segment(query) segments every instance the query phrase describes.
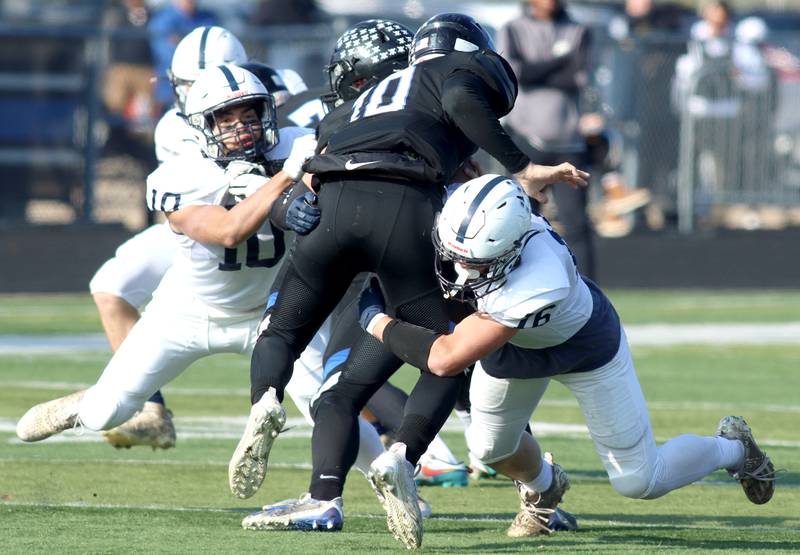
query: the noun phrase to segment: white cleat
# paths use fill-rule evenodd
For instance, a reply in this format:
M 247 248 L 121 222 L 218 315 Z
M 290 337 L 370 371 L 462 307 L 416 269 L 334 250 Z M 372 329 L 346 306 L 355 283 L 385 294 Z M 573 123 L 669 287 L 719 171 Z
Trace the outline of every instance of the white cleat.
M 243 436 L 240 440 L 229 464 L 229 485 L 232 493 L 239 498 L 249 498 L 257 492 L 264 480 L 269 453 L 274 440 L 282 429 L 285 423 L 286 417 L 285 412 L 277 398 L 275 388 L 270 388 L 257 403 L 252 406 L 250 414 Z
M 176 434 L 171 412 L 163 404 L 147 401 L 141 411 L 137 412 L 126 422 L 110 430 L 101 432 L 106 441 L 116 448 L 128 448 L 139 445 L 152 447 L 153 451 L 157 448 L 166 449 L 176 446 Z
M 423 524 L 415 482 L 413 477 L 414 468 L 405 458 L 406 445 L 402 443 L 395 443 L 389 449 L 373 461 L 368 478 L 387 514 L 387 525 L 394 537 L 409 549 L 417 549 L 421 546 L 423 537 Z
M 36 405 L 27 411 L 18 422 L 16 430 L 17 435 L 22 441 L 29 442 L 40 441 L 58 433 L 74 427 L 77 422 L 79 403 L 85 391 L 85 389 L 60 398 Z

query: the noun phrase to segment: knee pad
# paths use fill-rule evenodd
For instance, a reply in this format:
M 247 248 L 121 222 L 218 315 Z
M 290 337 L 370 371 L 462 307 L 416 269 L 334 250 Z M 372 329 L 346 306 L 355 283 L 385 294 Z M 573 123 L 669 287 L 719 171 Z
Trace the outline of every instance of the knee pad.
M 105 390 L 95 385 L 86 391 L 81 401 L 79 409 L 79 418 L 82 424 L 87 428 L 94 431 L 107 430 L 115 427 L 125 422 L 143 407 L 146 398 L 137 399 L 121 396 L 118 392 Z
M 636 471 L 623 473 L 617 476 L 611 477 L 610 480 L 612 487 L 622 496 L 634 499 L 641 499 L 646 498 L 650 492 L 653 479 L 652 474 L 646 471 L 646 467 L 642 467 Z
M 485 464 L 491 464 L 505 459 L 511 456 L 519 448 L 520 435 L 503 434 L 495 435 L 490 433 L 489 430 L 479 428 L 474 425 L 470 425 L 465 434 L 469 451 L 472 455 Z

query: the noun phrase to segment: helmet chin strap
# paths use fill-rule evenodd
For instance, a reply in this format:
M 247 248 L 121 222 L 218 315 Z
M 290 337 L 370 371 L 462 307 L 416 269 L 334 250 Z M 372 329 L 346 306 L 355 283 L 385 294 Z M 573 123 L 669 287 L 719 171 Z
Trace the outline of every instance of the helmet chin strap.
M 476 269 L 468 268 L 463 267 L 460 263 L 455 263 L 454 268 L 457 275 L 457 280 L 453 283 L 457 286 L 463 286 L 468 280 L 480 278 L 480 271 Z M 445 293 L 444 296 L 449 299 L 455 297 L 459 292 L 455 289 L 451 289 Z

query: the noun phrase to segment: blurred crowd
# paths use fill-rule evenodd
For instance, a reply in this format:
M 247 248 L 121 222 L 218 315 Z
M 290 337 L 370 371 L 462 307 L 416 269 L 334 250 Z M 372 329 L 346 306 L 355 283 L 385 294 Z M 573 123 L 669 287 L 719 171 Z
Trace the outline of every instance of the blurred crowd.
M 595 181 L 587 194 L 558 193 L 567 198 L 555 199 L 553 216 L 586 239 L 571 238 L 571 245 L 589 244 L 593 233 L 608 237 L 624 236 L 636 229 L 660 229 L 674 225 L 680 213 L 679 181 L 692 179 L 693 208 L 703 224 L 743 228 L 778 227 L 800 223 L 790 197 L 799 193 L 784 187 L 800 169 L 800 118 L 786 117 L 786 98 L 800 93 L 799 45 L 780 32 L 781 16 L 773 17 L 767 12 L 737 14 L 725 0 L 703 0 L 693 11 L 677 3 L 633 0 L 622 3 L 534 0 L 519 3 L 498 3 L 497 14 L 509 4 L 516 4 L 516 15 L 503 24 L 491 20 L 501 52 L 521 64 L 540 64 L 522 79 L 519 106 L 505 123 L 531 155 L 542 161 L 563 155 L 592 169 Z M 110 0 L 102 4 L 103 56 L 98 86 L 102 101 L 102 120 L 108 129 L 101 156 L 123 151 L 134 154 L 148 170 L 155 166 L 152 145 L 153 126 L 172 100 L 166 74 L 176 43 L 192 29 L 202 25 L 223 25 L 259 44 L 268 62 L 296 69 L 311 87 L 321 85 L 321 71 L 337 28 L 322 36 L 318 30 L 343 25 L 330 10 L 336 3 L 307 0 L 254 0 L 235 4 L 193 0 Z M 409 26 L 431 14 L 415 14 L 408 6 L 426 3 L 400 2 Z M 7 1 L 0 6 L 5 17 L 23 4 Z M 452 11 L 476 9 L 471 3 L 444 6 Z M 710 87 L 722 75 L 726 90 Z M 733 136 L 742 138 L 734 149 L 725 143 Z M 761 190 L 771 186 L 781 191 L 771 197 Z M 369 17 L 367 13 L 347 15 L 353 20 Z M 526 37 L 521 49 L 514 43 Z M 731 158 L 740 159 L 732 169 Z

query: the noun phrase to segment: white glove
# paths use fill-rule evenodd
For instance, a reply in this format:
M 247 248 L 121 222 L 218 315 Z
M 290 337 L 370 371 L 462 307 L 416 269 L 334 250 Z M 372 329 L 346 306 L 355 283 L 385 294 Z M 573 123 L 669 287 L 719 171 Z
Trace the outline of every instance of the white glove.
M 267 182 L 264 168 L 259 164 L 249 162 L 241 160 L 234 160 L 227 165 L 225 172 L 226 178 L 228 182 L 228 190 L 229 194 L 235 197 L 238 202 L 248 197 L 264 184 Z
M 313 134 L 309 134 L 298 138 L 293 141 L 291 151 L 283 166 L 283 171 L 287 173 L 295 181 L 299 180 L 304 173 L 302 169 L 303 164 L 314 155 L 317 147 L 317 141 Z

